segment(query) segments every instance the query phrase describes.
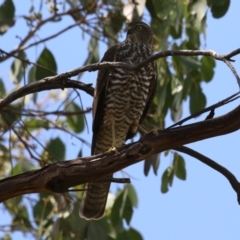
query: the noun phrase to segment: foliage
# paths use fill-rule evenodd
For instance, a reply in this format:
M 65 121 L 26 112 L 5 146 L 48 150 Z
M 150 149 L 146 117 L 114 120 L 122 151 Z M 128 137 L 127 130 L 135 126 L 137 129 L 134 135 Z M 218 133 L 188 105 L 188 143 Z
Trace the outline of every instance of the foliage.
M 166 50 L 199 49 L 203 44 L 202 39 L 206 39 L 206 30 L 207 12 L 217 19 L 225 16 L 231 0 L 194 0 L 190 1 L 178 0 L 155 0 L 139 1 L 139 4 L 123 1 L 70 0 L 60 1 L 29 1 L 31 6 L 29 10 L 25 9 L 24 15 L 17 16 L 18 1 L 4 0 L 0 6 L 0 33 L 4 39 L 9 31 L 16 31 L 17 21 L 19 17 L 26 25 L 25 31 L 16 33 L 19 37 L 19 45 L 6 53 L 1 53 L 0 62 L 11 61 L 10 74 L 12 83 L 10 87 L 6 77 L 0 78 L 0 98 L 5 97 L 9 92 L 27 84 L 57 74 L 59 61 L 49 46 L 49 41 L 61 37 L 63 33 L 77 26 L 79 32 L 89 39 L 87 48 L 88 52 L 84 65 L 99 61 L 99 48 L 102 43 L 106 43 L 108 47 L 112 46 L 124 35 L 121 30 L 127 21 L 142 19 L 150 23 L 154 33 L 154 51 Z M 75 157 L 82 154 L 83 148 L 89 145 L 81 136 L 87 125 L 84 119 L 84 115 L 87 111 L 82 106 L 80 93 L 73 89 L 38 93 L 21 99 L 2 110 L 0 120 L 1 137 L 0 150 L 0 173 L 3 178 L 44 166 L 52 162 L 65 160 L 68 145 L 66 139 L 70 136 L 80 148 Z M 82 196 L 82 192 L 61 194 L 40 194 L 36 196 L 20 197 L 6 201 L 4 205 L 12 218 L 12 224 L 2 239 L 11 239 L 9 232 L 19 231 L 33 235 L 37 239 L 86 239 L 90 240 L 101 239 L 134 239 L 139 240 L 143 239 L 140 233 L 135 229 L 131 227 L 131 219 L 138 202 L 136 193 L 132 185 L 127 185 L 114 195 L 110 194 L 112 202 L 108 204 L 105 217 L 99 221 L 88 221 L 79 218 L 78 213 L 79 203 Z M 152 106 L 146 119 L 145 124 L 148 129 L 155 129 L 164 128 L 166 115 L 169 111 L 173 121 L 180 120 L 182 113 L 182 105 L 185 100 L 190 99 L 189 104 L 190 112 L 194 113 L 206 107 L 206 97 L 202 91 L 201 84 L 212 80 L 214 73 L 215 62 L 212 58 L 202 57 L 173 57 L 168 59 L 163 58 L 157 62 L 158 72 L 158 81 L 157 92 Z M 184 159 L 177 153 L 170 152 L 173 159 L 172 163 L 165 171 L 162 176 L 161 190 L 164 194 L 173 183 L 174 176 L 182 180 L 186 180 L 186 171 Z M 148 176 L 151 166 L 156 176 L 160 160 L 156 154 L 145 162 L 144 173 Z M 51 24 L 53 33 L 46 37 L 42 36 L 39 30 Z M 28 60 L 33 58 L 30 52 L 32 48 L 39 49 L 36 60 Z M 62 43 L 62 48 L 68 48 L 73 38 L 67 43 Z M 65 27 L 67 17 L 71 17 L 71 24 Z M 69 51 L 69 55 L 65 60 L 69 59 L 73 53 Z M 58 26 L 61 30 L 57 31 L 53 26 Z M 80 74 L 79 79 L 84 77 Z

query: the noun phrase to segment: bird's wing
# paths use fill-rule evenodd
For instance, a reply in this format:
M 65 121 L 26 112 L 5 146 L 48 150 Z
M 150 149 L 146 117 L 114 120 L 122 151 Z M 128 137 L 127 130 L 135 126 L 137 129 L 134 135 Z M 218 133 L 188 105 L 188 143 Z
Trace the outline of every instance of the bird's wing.
M 92 142 L 92 150 L 91 148 L 92 155 L 94 154 L 96 134 L 98 133 L 99 127 L 103 119 L 104 106 L 105 102 L 106 91 L 107 91 L 109 79 L 109 70 L 110 69 L 106 68 L 104 69 L 100 69 L 98 73 L 97 81 L 94 93 L 93 110 L 93 122 L 92 129 L 93 133 Z M 102 62 L 106 61 L 107 62 L 112 62 L 114 61 L 117 50 L 118 45 L 115 45 L 107 50 L 103 57 L 101 61 Z
M 157 82 L 157 67 L 155 63 L 154 64 L 154 69 L 155 75 L 153 75 L 153 76 L 150 83 L 148 96 L 146 104 L 143 112 L 140 119 L 139 124 L 141 124 L 145 118 L 149 109 L 151 105 L 156 92 Z
M 148 95 L 145 107 L 141 116 L 140 121 L 139 119 L 139 124 L 142 124 L 143 120 L 144 120 L 151 105 L 155 94 L 156 93 L 157 81 L 157 67 L 155 63 L 153 63 L 154 65 L 154 69 L 155 75 L 153 75 L 150 83 Z M 126 140 L 134 137 L 136 133 L 133 133 L 131 128 L 130 128 L 127 135 Z

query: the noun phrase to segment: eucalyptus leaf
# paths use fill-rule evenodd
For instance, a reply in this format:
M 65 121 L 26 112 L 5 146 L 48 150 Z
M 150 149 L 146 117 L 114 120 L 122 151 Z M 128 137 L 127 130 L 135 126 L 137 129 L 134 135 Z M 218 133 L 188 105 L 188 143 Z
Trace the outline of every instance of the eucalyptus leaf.
M 174 161 L 173 163 L 175 174 L 178 178 L 182 180 L 186 180 L 186 171 L 185 162 L 182 156 L 177 153 L 175 153 L 174 156 Z
M 12 64 L 11 69 L 10 75 L 13 83 L 18 84 L 22 79 L 25 73 L 27 66 L 26 62 L 23 61 L 25 58 L 26 60 L 26 55 L 24 51 L 20 51 L 17 56 L 20 58 L 15 58 L 15 59 Z M 20 59 L 24 59 L 22 60 Z
M 52 139 L 48 142 L 48 143 L 46 147 L 46 151 L 48 155 L 48 160 L 52 160 L 50 161 L 55 162 L 66 159 L 65 158 L 65 146 L 62 141 L 59 137 Z
M 210 0 L 211 12 L 213 17 L 216 18 L 220 18 L 224 16 L 227 12 L 229 8 L 230 4 L 230 0 L 221 0 L 217 2 L 214 0 Z
M 65 106 L 65 111 L 73 113 L 76 112 L 78 112 L 78 114 L 72 115 L 68 115 L 67 118 L 67 122 L 69 125 L 69 126 L 74 132 L 79 133 L 83 131 L 84 129 L 84 113 L 80 113 L 82 112 L 82 109 L 74 102 L 72 102 L 66 101 Z
M 15 8 L 14 4 L 12 0 L 5 0 L 0 6 L 0 35 L 2 35 L 11 27 L 15 24 L 14 16 L 15 14 Z
M 57 65 L 55 59 L 53 55 L 49 49 L 45 47 L 39 57 L 37 61 L 38 66 L 36 67 L 36 71 L 35 76 L 36 80 L 40 80 L 46 77 L 51 76 L 56 74 L 57 70 Z
M 3 81 L 1 77 L 0 80 L 0 98 L 3 98 L 6 94 L 6 89 Z
M 201 63 L 201 71 L 202 79 L 206 81 L 207 82 L 211 81 L 214 75 L 214 69 L 216 65 L 215 60 L 213 58 L 204 56 L 203 58 L 202 56 Z
M 125 188 L 127 190 L 129 199 L 130 199 L 132 206 L 137 207 L 138 205 L 138 200 L 137 193 L 135 189 L 132 184 L 127 184 Z
M 202 89 L 198 86 L 194 85 L 194 87 L 192 87 L 190 94 L 190 110 L 191 114 L 193 114 L 205 108 L 206 104 L 206 97 L 202 91 Z

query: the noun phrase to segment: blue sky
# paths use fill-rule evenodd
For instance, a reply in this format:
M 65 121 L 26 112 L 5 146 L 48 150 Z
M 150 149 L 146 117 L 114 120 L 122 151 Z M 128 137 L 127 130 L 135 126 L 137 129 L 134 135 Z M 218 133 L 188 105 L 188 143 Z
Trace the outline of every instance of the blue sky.
M 172 155 L 162 159 L 157 177 L 151 172 L 147 178 L 143 174 L 143 162 L 123 170 L 133 177 L 132 182 L 137 191 L 139 198 L 139 206 L 135 211 L 131 225 L 142 233 L 145 240 L 160 239 L 168 240 L 177 239 L 192 239 L 196 240 L 209 239 L 239 239 L 240 233 L 240 207 L 237 202 L 237 198 L 229 183 L 223 176 L 191 157 L 185 156 L 187 175 L 187 181 L 174 180 L 173 186 L 167 194 L 161 194 L 160 189 L 161 178 L 162 172 L 171 164 Z M 232 1 L 227 15 L 220 19 L 213 19 L 209 10 L 207 17 L 207 37 L 202 49 L 209 49 L 224 54 L 240 47 L 239 35 L 238 31 L 240 19 L 240 1 Z M 235 133 L 187 145 L 211 158 L 229 169 L 238 179 L 240 175 L 240 155 L 238 151 L 240 135 L 239 131 Z M 82 65 L 87 55 L 86 47 L 88 36 L 83 39 L 79 29 L 75 28 L 57 39 L 47 42 L 46 46 L 53 51 L 57 59 L 59 73 L 73 69 Z M 238 86 L 235 78 L 225 64 L 218 61 L 213 82 L 201 85 L 207 97 L 207 106 L 216 103 L 238 91 Z M 1 48 L 7 51 L 17 45 L 18 40 L 15 35 L 23 36 L 24 31 L 20 32 L 24 25 L 19 19 L 14 28 L 0 38 Z M 75 143 L 73 139 L 67 138 L 66 142 L 70 146 L 67 159 L 75 158 L 79 148 Z M 4 80 L 9 78 L 9 71 L 12 59 L 0 65 L 0 75 Z M 238 100 L 216 111 L 216 116 L 223 115 L 238 105 Z M 95 84 L 96 73 L 85 73 L 80 81 Z M 58 26 L 51 24 L 38 33 L 41 37 L 57 30 Z M 37 50 L 32 48 L 29 52 L 30 60 L 34 61 L 40 53 L 43 46 L 39 46 Z M 91 106 L 92 99 L 83 93 L 83 102 L 86 107 Z M 0 223 L 5 224 L 10 220 L 7 215 L 2 213 Z M 184 105 L 184 117 L 189 115 L 188 100 Z M 234 65 L 240 74 L 240 57 L 238 56 Z M 25 5 L 17 8 L 19 15 L 25 13 Z M 92 134 L 85 131 L 83 137 L 90 141 Z M 84 156 L 90 155 L 90 149 L 85 148 Z M 104 45 L 100 50 L 100 56 L 107 49 Z M 91 113 L 87 118 L 91 129 Z M 64 24 L 72 23 L 71 19 L 67 19 Z M 172 124 L 168 116 L 167 126 Z M 14 235 L 14 239 L 20 239 L 19 235 Z M 117 189 L 115 184 L 111 189 Z M 193 121 L 199 121 L 201 117 Z

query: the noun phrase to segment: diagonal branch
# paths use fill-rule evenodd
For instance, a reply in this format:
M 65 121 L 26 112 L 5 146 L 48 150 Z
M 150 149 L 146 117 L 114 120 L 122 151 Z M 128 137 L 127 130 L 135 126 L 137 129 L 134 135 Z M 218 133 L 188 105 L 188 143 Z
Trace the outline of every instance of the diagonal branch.
M 28 193 L 51 192 L 66 192 L 71 187 L 98 179 L 102 177 L 120 170 L 128 166 L 135 164 L 152 155 L 169 149 L 173 149 L 186 144 L 221 135 L 227 134 L 240 129 L 240 106 L 239 106 L 227 114 L 216 118 L 203 121 L 196 123 L 170 129 L 160 130 L 154 133 L 150 133 L 141 138 L 138 142 L 124 146 L 118 153 L 110 152 L 104 153 L 99 155 L 62 162 L 49 165 L 41 169 L 28 172 L 12 177 L 7 178 L 0 181 L 0 202 L 10 198 Z

